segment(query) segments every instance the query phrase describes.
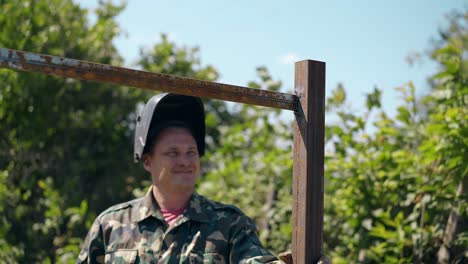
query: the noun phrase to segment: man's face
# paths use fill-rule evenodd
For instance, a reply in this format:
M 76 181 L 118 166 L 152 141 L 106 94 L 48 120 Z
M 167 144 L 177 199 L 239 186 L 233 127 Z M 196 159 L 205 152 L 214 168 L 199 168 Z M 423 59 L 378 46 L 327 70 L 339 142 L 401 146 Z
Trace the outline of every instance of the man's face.
M 163 192 L 193 192 L 196 180 L 200 172 L 200 161 L 196 141 L 188 130 L 184 128 L 174 127 L 169 127 L 160 132 L 155 143 L 152 154 L 145 154 L 143 158 L 144 162 L 144 167 L 152 176 L 153 185 Z

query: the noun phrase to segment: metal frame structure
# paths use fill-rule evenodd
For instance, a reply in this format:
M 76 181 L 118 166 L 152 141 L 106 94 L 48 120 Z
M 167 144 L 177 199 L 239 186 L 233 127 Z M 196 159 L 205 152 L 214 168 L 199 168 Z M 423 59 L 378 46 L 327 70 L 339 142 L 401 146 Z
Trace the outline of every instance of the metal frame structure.
M 293 227 L 292 242 L 292 254 L 294 263 L 316 263 L 323 254 L 324 158 L 325 89 L 325 62 L 307 60 L 295 62 L 295 94 L 283 93 L 219 83 L 130 69 L 49 55 L 40 54 L 9 49 L 0 48 L 0 68 L 6 68 L 18 71 L 24 71 L 75 79 L 108 83 L 181 94 L 257 105 L 294 111 L 295 117 L 294 125 L 293 170 L 293 186 L 292 223 Z

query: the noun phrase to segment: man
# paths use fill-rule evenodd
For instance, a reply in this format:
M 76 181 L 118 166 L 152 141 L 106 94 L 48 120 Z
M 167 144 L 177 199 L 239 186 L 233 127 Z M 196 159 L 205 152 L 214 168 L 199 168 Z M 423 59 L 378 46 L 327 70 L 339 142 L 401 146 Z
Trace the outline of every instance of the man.
M 145 106 L 137 121 L 135 136 L 135 161 L 142 161 L 144 169 L 152 175 L 152 186 L 144 197 L 111 207 L 99 215 L 89 231 L 78 259 L 78 263 L 256 263 L 277 262 L 276 258 L 263 248 L 258 238 L 254 223 L 235 206 L 214 202 L 196 193 L 194 187 L 200 172 L 200 157 L 204 155 L 205 147 L 205 125 L 203 104 L 199 98 L 172 94 L 160 94 L 151 98 Z

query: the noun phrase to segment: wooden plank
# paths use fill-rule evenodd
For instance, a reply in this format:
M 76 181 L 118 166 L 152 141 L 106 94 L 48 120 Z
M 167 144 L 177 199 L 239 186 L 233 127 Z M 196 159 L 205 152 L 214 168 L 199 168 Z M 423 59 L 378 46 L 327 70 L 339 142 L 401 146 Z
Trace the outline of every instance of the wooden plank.
M 299 98 L 299 105 L 295 113 L 293 158 L 294 162 L 293 169 L 293 233 L 292 250 L 294 263 L 302 264 L 309 263 L 316 263 L 323 254 L 323 219 L 324 177 L 324 137 L 325 115 L 325 62 L 306 60 L 295 63 L 295 93 Z
M 0 67 L 13 69 L 19 71 L 36 72 L 45 74 L 90 81 L 109 83 L 159 91 L 170 92 L 187 95 L 244 103 L 289 110 L 294 110 L 297 103 L 297 97 L 292 94 L 264 90 L 200 80 L 150 72 L 130 69 L 55 56 L 32 53 L 3 48 L 0 48 Z

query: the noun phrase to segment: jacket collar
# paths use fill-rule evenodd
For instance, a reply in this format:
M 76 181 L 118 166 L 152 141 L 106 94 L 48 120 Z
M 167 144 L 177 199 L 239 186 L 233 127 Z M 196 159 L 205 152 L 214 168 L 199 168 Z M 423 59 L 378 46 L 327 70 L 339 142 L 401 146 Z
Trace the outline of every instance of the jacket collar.
M 142 199 L 140 203 L 135 207 L 136 212 L 135 213 L 134 222 L 140 222 L 151 216 L 152 216 L 159 220 L 164 221 L 159 209 L 160 208 L 155 199 L 153 195 L 152 188 L 154 187 L 150 187 L 148 191 Z M 184 218 L 195 221 L 207 223 L 211 221 L 207 210 L 203 205 L 207 199 L 197 193 L 193 193 L 187 207 L 183 213 Z

